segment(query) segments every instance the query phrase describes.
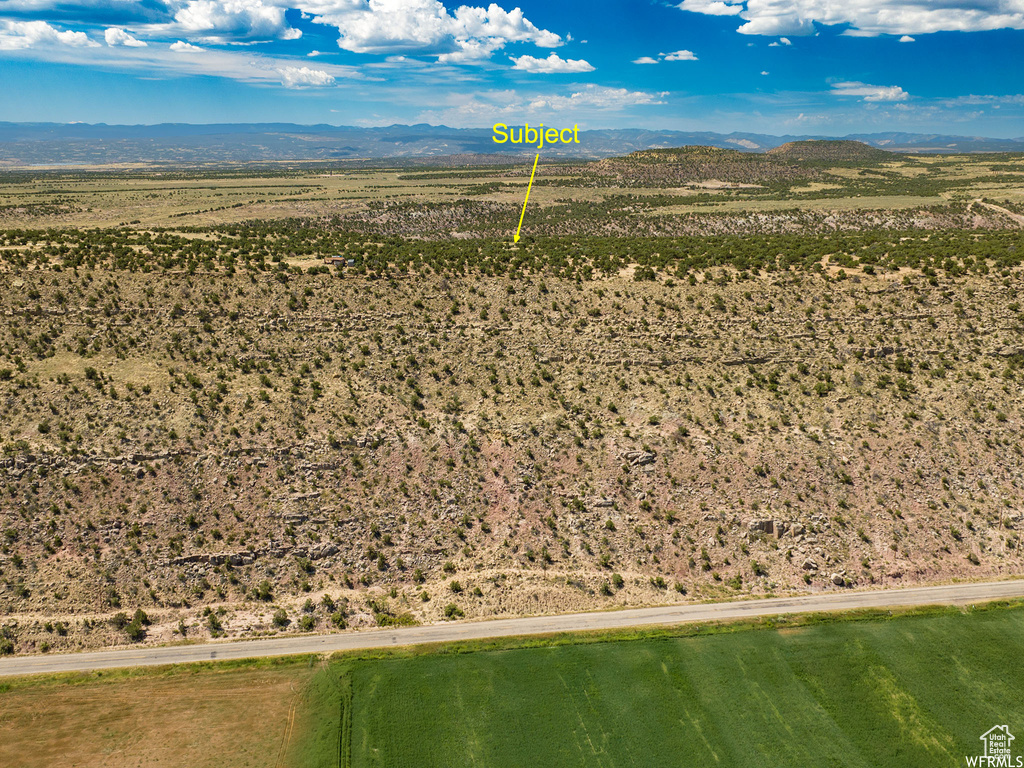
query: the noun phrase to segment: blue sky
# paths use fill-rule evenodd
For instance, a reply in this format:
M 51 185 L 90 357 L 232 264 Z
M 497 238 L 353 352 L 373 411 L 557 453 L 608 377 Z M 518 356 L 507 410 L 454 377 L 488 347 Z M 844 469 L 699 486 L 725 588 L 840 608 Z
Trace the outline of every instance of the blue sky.
M 423 0 L 0 0 L 0 120 L 127 123 L 293 122 L 368 126 L 424 122 L 461 127 L 488 127 L 495 122 L 579 125 L 586 129 L 631 127 L 835 135 L 859 132 L 901 131 L 1024 137 L 1024 0 L 917 0 L 916 4 L 881 0 L 730 0 L 535 2 L 464 5 Z

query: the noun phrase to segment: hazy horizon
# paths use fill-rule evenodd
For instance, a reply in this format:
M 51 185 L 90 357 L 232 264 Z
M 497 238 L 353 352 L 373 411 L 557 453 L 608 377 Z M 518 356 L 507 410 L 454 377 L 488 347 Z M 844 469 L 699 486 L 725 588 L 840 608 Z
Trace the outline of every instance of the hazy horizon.
M 300 123 L 284 120 L 244 121 L 210 121 L 206 122 L 174 121 L 124 123 L 116 122 L 0 120 L 0 124 L 13 125 L 41 125 L 122 128 L 157 128 L 166 126 L 205 127 L 231 127 L 292 126 L 298 128 L 318 128 L 364 130 L 368 131 L 398 128 L 425 128 L 459 131 L 492 131 L 492 125 L 478 125 L 456 126 L 439 123 L 397 123 L 374 125 L 359 125 L 326 122 L 310 123 Z M 1024 141 L 1024 135 L 1008 134 L 1004 136 L 989 134 L 958 133 L 943 131 L 915 131 L 880 127 L 876 130 L 866 131 L 853 131 L 842 134 L 807 131 L 799 133 L 773 131 L 770 127 L 763 130 L 714 130 L 710 129 L 654 128 L 638 125 L 624 125 L 613 128 L 580 128 L 580 132 L 612 132 L 643 131 L 686 134 L 733 135 L 754 135 L 784 139 L 841 139 L 857 136 L 882 136 L 892 134 L 901 134 L 927 136 L 944 136 L 962 138 L 986 138 L 1013 141 Z M 540 122 L 523 121 L 534 127 Z M 513 123 L 518 126 L 524 123 Z

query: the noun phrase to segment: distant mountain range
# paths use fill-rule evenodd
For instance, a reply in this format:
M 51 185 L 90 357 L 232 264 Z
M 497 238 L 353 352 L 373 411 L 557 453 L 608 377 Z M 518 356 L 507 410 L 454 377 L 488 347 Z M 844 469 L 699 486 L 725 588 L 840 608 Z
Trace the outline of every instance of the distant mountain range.
M 222 164 L 354 160 L 371 160 L 419 164 L 452 161 L 453 155 L 465 162 L 506 162 L 533 152 L 529 149 L 495 144 L 489 129 L 460 129 L 422 124 L 369 128 L 323 125 L 306 126 L 282 123 L 232 124 L 167 124 L 130 126 L 98 124 L 18 123 L 0 122 L 0 167 L 36 165 L 100 165 L 138 163 L 173 164 Z M 624 155 L 637 150 L 695 145 L 703 145 L 762 153 L 789 142 L 813 139 L 836 138 L 854 140 L 889 151 L 921 153 L 986 152 L 1024 152 L 1024 137 L 1013 139 L 891 132 L 830 137 L 813 135 L 774 135 L 747 133 L 682 132 L 665 130 L 619 129 L 580 131 L 580 145 L 545 147 L 545 157 L 592 159 Z

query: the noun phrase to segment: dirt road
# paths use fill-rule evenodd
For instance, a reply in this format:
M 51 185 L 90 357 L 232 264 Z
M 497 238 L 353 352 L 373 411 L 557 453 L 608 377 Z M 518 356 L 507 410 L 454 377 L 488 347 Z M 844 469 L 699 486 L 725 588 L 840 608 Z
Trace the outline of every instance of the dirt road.
M 1001 213 L 1024 227 L 1024 215 L 1014 213 L 1001 206 L 994 204 L 985 202 L 980 199 L 975 199 L 971 204 L 977 203 L 991 210 Z
M 315 653 L 511 636 L 677 624 L 808 612 L 947 604 L 963 605 L 999 599 L 1024 597 L 1024 580 L 859 592 L 847 591 L 807 596 L 687 605 L 484 621 L 472 621 L 393 629 L 383 629 L 336 634 L 128 649 L 69 654 L 24 656 L 0 659 L 0 676 L 82 671 L 106 668 L 160 665 L 204 661 Z

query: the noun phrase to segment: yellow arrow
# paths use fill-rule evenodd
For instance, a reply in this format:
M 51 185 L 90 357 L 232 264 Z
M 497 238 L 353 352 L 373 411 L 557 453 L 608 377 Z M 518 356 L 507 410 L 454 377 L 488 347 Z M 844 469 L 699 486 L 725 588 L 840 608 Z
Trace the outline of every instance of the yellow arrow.
M 531 174 L 525 200 L 516 233 L 514 236 L 514 242 L 518 243 L 520 239 L 520 233 L 526 208 L 536 169 L 539 158 L 539 153 L 535 156 L 535 160 Z

